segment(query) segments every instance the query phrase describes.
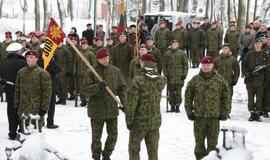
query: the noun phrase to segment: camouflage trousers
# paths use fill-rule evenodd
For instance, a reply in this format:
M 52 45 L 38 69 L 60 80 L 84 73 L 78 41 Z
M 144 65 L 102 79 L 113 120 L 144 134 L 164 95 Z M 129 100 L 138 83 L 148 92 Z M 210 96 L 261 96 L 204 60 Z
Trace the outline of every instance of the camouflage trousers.
M 75 85 L 74 74 L 68 74 L 66 78 L 67 80 L 67 85 L 68 93 L 70 93 L 70 95 L 74 95 Z
M 219 53 L 218 49 L 217 51 L 211 51 L 207 50 L 207 56 L 210 56 L 215 58 L 218 57 Z
M 248 109 L 249 111 L 256 110 L 258 112 L 262 111 L 263 101 L 263 86 L 256 87 L 250 86 L 247 85 L 246 88 L 247 88 L 248 98 Z M 255 100 L 255 96 L 256 98 L 256 103 Z
M 195 150 L 194 152 L 197 160 L 200 160 L 207 155 L 210 151 L 214 150 L 217 144 L 218 140 L 219 131 L 220 127 L 220 124 L 218 119 L 206 118 L 197 118 L 197 116 L 194 122 L 194 128 L 195 146 Z M 207 141 L 207 149 L 205 146 L 205 138 Z
M 81 101 L 86 100 L 86 98 L 85 94 L 82 89 L 83 87 L 83 82 L 85 78 L 85 76 L 81 75 L 80 74 L 77 78 L 77 82 L 78 80 L 77 84 L 78 84 L 77 88 L 77 92 L 79 93 Z
M 118 132 L 117 127 L 118 123 L 118 119 L 116 118 L 112 118 L 114 119 L 91 119 L 92 137 L 91 152 L 92 150 L 92 158 L 97 159 L 99 159 L 102 152 L 102 155 L 110 156 L 112 153 L 116 144 L 117 140 Z M 102 136 L 103 127 L 106 122 L 107 137 L 103 151 L 102 150 L 101 138 Z
M 59 75 L 58 84 L 58 92 L 57 90 L 58 94 L 58 98 L 61 99 L 65 99 L 63 100 L 67 99 L 67 79 L 65 75 Z
M 147 149 L 148 156 L 148 160 L 158 160 L 158 151 L 159 133 L 159 129 L 155 129 L 157 130 L 131 130 L 129 136 L 129 156 L 129 160 L 140 160 L 140 154 L 139 156 L 141 142 L 144 138 Z
M 270 112 L 270 97 L 269 99 L 270 95 L 270 82 L 268 81 L 267 81 L 264 86 L 263 89 L 264 93 L 263 94 L 263 111 L 265 111 Z
M 168 96 L 169 104 L 172 106 L 180 106 L 180 105 L 182 102 L 182 97 L 181 95 L 183 84 L 172 84 L 168 83 L 168 92 L 169 98 Z
M 191 55 L 192 65 L 195 66 L 196 66 L 200 64 L 200 60 L 203 56 L 203 49 L 201 48 L 197 48 L 195 49 L 191 49 Z

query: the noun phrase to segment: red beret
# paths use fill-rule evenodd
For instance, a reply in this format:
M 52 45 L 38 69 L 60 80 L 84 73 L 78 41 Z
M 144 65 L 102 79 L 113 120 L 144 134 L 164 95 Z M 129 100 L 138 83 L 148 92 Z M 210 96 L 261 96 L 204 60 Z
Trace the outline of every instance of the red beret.
M 12 33 L 10 31 L 6 31 L 8 32 L 5 32 L 5 37 L 9 37 L 12 38 Z
M 154 62 L 156 63 L 156 59 L 155 58 L 152 54 L 148 53 L 143 55 L 142 54 L 141 60 L 145 61 L 149 61 Z
M 213 63 L 214 58 L 210 56 L 206 56 L 202 58 L 201 62 L 202 64 L 209 63 Z
M 33 56 L 38 57 L 38 52 L 37 52 L 34 50 L 30 50 L 25 53 L 25 57 L 28 55 L 35 55 Z
M 105 48 L 101 48 L 97 50 L 96 55 L 96 59 L 100 59 L 108 56 L 108 50 Z
M 111 37 L 109 37 L 106 39 L 107 41 L 112 40 L 114 39 L 110 36 Z

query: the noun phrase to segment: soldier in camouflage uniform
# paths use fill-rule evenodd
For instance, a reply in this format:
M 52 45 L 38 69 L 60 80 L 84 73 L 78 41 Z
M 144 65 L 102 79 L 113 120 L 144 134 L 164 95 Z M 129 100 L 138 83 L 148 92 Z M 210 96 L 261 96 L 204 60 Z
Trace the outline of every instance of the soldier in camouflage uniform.
M 38 52 L 40 52 L 41 48 L 40 46 L 41 44 L 39 37 L 40 38 L 38 34 L 37 33 L 33 33 L 31 39 L 29 46 L 31 47 L 28 47 L 32 50 L 34 50 Z
M 132 60 L 130 64 L 129 71 L 129 81 L 131 82 L 133 78 L 134 78 L 139 75 L 141 75 L 142 70 L 140 66 L 140 59 L 143 55 L 148 53 L 148 49 L 147 49 L 145 44 L 141 44 L 139 52 L 139 57 L 137 57 Z
M 77 93 L 79 93 L 81 102 L 80 106 L 86 106 L 87 103 L 85 93 L 83 93 L 82 89 L 84 86 L 83 87 L 83 82 L 85 78 L 85 74 L 88 68 L 86 65 L 79 56 L 75 56 L 75 68 L 76 74 L 75 72 L 76 78 L 75 76 L 76 80 L 77 85 L 78 85 L 76 89 L 77 89 Z M 92 53 L 89 49 L 89 45 L 87 40 L 86 39 L 82 39 L 81 42 L 81 48 L 80 50 L 82 54 L 91 65 L 94 66 L 96 65 L 96 59 L 94 53 Z
M 254 76 L 249 76 L 248 73 L 251 73 L 254 69 L 256 67 L 264 64 L 264 59 L 262 51 L 262 45 L 261 40 L 257 39 L 254 44 L 254 48 L 248 52 L 244 59 L 242 63 L 242 73 L 245 78 L 244 82 L 245 82 L 248 95 L 248 109 L 251 114 L 249 120 L 249 121 L 253 121 L 255 120 L 261 123 L 261 119 L 259 114 L 262 110 L 263 104 L 263 86 L 264 76 L 265 76 L 263 71 L 260 71 L 258 75 Z M 256 103 L 255 100 L 255 96 L 256 98 Z
M 92 154 L 92 158 L 95 160 L 100 160 L 100 154 L 104 155 L 102 160 L 110 160 L 110 156 L 114 149 L 117 139 L 117 117 L 119 113 L 118 110 L 117 104 L 114 100 L 109 94 L 106 90 L 107 85 L 112 91 L 114 93 L 119 96 L 123 105 L 125 98 L 126 84 L 124 79 L 119 69 L 110 64 L 109 63 L 109 58 L 107 49 L 103 48 L 98 50 L 96 54 L 96 58 L 98 62 L 94 68 L 97 72 L 104 80 L 99 82 L 92 72 L 91 73 L 89 69 L 86 74 L 86 78 L 84 82 L 84 93 L 87 93 L 88 101 L 88 115 L 91 119 L 92 137 L 92 142 L 91 146 Z M 106 124 L 108 137 L 107 137 L 103 151 L 102 150 L 101 138 L 103 129 L 105 122 Z
M 58 89 L 57 94 L 59 99 L 56 103 L 56 104 L 60 104 L 64 105 L 66 104 L 67 94 L 68 96 L 67 87 L 67 75 L 66 77 L 68 65 L 72 63 L 72 62 L 69 61 L 72 59 L 69 59 L 68 55 L 73 54 L 68 52 L 70 52 L 66 45 L 65 45 L 61 43 L 58 47 L 55 52 L 56 55 L 59 55 L 59 62 L 60 70 L 61 70 L 59 74 L 58 75 L 57 79 L 58 83 Z
M 92 51 L 95 55 L 96 53 L 96 51 L 101 48 L 103 48 L 103 39 L 102 39 L 99 37 L 98 36 L 95 40 L 95 43 L 93 44 L 94 45 L 89 47 L 90 51 Z
M 141 142 L 144 138 L 146 144 L 148 156 L 148 160 L 158 160 L 158 151 L 159 133 L 159 129 L 161 125 L 161 118 L 160 107 L 161 93 L 166 83 L 166 78 L 160 75 L 156 72 L 154 68 L 155 64 L 155 59 L 153 55 L 149 54 L 146 54 L 141 57 L 141 68 L 143 68 L 143 73 L 133 79 L 131 83 L 131 87 L 128 92 L 127 100 L 126 105 L 126 121 L 127 127 L 130 131 L 129 136 L 129 160 L 140 160 L 140 154 L 139 156 Z
M 109 53 L 109 57 L 112 57 L 113 50 L 114 46 L 114 42 L 112 37 L 108 37 L 107 40 L 107 44 L 106 48 L 107 48 Z M 111 61 L 110 62 L 111 64 Z
M 219 22 L 216 21 L 212 22 L 211 27 L 206 33 L 206 43 L 207 55 L 210 56 L 214 57 L 215 59 L 219 54 L 219 50 L 221 49 L 222 45 L 222 34 L 220 30 L 217 25 L 217 23 Z
M 160 21 L 159 29 L 155 32 L 155 36 L 154 37 L 156 48 L 157 46 L 160 50 L 162 55 L 162 59 L 168 48 L 170 41 L 171 38 L 170 37 L 171 33 L 169 29 L 166 26 L 166 22 L 164 21 Z
M 17 108 L 19 115 L 26 114 L 26 115 L 31 114 L 35 115 L 36 114 L 40 115 L 39 126 L 39 130 L 41 133 L 41 129 L 44 124 L 44 116 L 48 110 L 51 98 L 51 92 L 52 88 L 50 74 L 43 69 L 37 66 L 38 56 L 38 52 L 32 50 L 27 52 L 25 55 L 27 63 L 27 66 L 19 70 L 16 77 L 15 87 L 14 100 L 14 107 Z
M 188 39 L 189 45 L 191 50 L 192 68 L 194 68 L 198 67 L 201 57 L 203 57 L 203 51 L 205 43 L 205 35 L 203 30 L 201 29 L 200 28 L 200 22 L 196 21 L 194 22 L 193 23 L 193 28 L 189 35 L 190 37 Z
M 118 44 L 114 47 L 111 59 L 112 63 L 112 65 L 117 66 L 115 67 L 119 68 L 122 73 L 127 84 L 129 84 L 129 69 L 130 63 L 133 58 L 133 47 L 130 43 L 126 41 L 127 37 L 125 33 L 124 32 L 119 35 L 119 44 Z
M 185 93 L 185 108 L 188 119 L 194 121 L 194 126 L 195 148 L 194 152 L 197 160 L 200 160 L 207 155 L 210 151 L 215 150 L 218 140 L 219 131 L 220 127 L 220 120 L 225 120 L 227 119 L 231 109 L 231 101 L 229 88 L 226 81 L 224 80 L 222 76 L 217 73 L 213 70 L 213 57 L 207 56 L 202 59 L 202 68 L 199 74 L 195 75 L 188 83 Z M 205 146 L 205 140 L 207 140 L 207 149 Z
M 179 49 L 183 50 L 184 49 L 186 45 L 184 44 L 186 43 L 185 38 L 185 30 L 182 25 L 182 22 L 180 21 L 178 22 L 177 22 L 175 26 L 175 29 L 172 33 L 171 31 L 171 36 L 172 40 L 177 40 L 179 44 Z
M 6 49 L 10 43 L 11 44 L 13 42 L 12 37 L 12 33 L 8 31 L 6 32 L 5 33 L 5 40 L 1 43 L 0 48 L 0 63 L 5 59 L 7 55 L 6 54 Z
M 232 54 L 230 51 L 229 44 L 227 43 L 222 45 L 222 51 L 221 55 L 216 58 L 214 62 L 214 66 L 218 74 L 219 73 L 227 82 L 230 90 L 231 98 L 233 94 L 233 85 L 234 87 L 237 83 L 240 73 L 240 69 L 239 64 L 237 60 Z
M 235 25 L 231 25 L 230 28 L 231 29 L 227 32 L 226 32 L 224 40 L 224 43 L 228 43 L 230 47 L 230 49 L 232 53 L 232 54 L 236 59 L 238 55 L 238 50 L 239 48 L 238 43 L 238 39 L 240 35 L 240 33 L 236 30 L 236 26 Z
M 163 70 L 164 76 L 166 76 L 168 80 L 168 86 L 167 84 L 168 89 L 169 101 L 171 108 L 171 112 L 180 112 L 179 108 L 182 102 L 181 92 L 184 84 L 184 79 L 185 81 L 188 71 L 188 59 L 186 55 L 183 51 L 179 49 L 179 45 L 178 41 L 174 40 L 175 41 L 172 41 L 171 49 L 165 53 L 163 63 Z

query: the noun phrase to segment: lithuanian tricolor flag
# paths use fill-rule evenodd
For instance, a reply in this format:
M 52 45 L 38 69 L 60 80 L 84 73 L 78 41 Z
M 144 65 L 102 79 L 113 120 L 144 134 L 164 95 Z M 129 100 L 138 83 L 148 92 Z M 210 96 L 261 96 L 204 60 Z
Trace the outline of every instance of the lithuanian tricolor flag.
M 46 36 L 45 45 L 43 50 L 42 57 L 44 64 L 44 69 L 46 69 L 50 62 L 56 49 L 59 45 L 59 44 L 63 42 L 63 38 L 64 39 L 66 35 L 65 34 L 62 30 L 61 28 L 56 22 L 53 18 L 50 18 L 50 21 L 47 34 Z
M 121 12 L 120 21 L 118 25 L 118 34 L 119 34 L 126 31 L 127 26 L 126 17 L 125 7 L 124 0 L 121 0 Z

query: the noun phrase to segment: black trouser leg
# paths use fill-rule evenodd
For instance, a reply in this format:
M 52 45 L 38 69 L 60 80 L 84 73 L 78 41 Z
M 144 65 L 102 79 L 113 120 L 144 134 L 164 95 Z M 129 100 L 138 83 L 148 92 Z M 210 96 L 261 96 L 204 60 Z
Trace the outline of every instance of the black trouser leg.
M 9 134 L 8 134 L 11 139 L 12 139 L 16 138 L 17 134 L 17 130 L 19 123 L 19 116 L 15 108 L 14 109 L 14 105 L 13 101 L 9 101 L 8 103 L 7 101 L 7 113 L 9 125 Z
M 56 100 L 56 84 L 55 86 L 56 82 L 56 79 L 54 78 L 52 78 L 52 88 L 51 99 L 49 108 L 48 112 L 47 121 L 47 126 L 49 125 L 53 125 L 54 123 L 55 106 Z

